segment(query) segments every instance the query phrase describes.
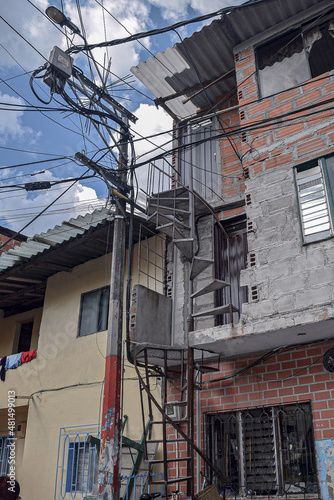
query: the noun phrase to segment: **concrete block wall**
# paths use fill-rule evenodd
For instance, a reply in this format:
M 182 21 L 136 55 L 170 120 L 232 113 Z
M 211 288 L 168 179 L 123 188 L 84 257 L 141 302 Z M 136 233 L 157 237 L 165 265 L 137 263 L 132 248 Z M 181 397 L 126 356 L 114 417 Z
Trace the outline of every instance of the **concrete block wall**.
M 275 318 L 280 318 L 280 327 L 290 326 L 291 313 L 314 310 L 317 317 L 333 317 L 333 305 L 334 296 L 332 284 L 334 273 L 332 254 L 334 243 L 332 239 L 303 246 L 294 181 L 294 167 L 315 158 L 334 152 L 334 113 L 323 109 L 320 113 L 312 114 L 312 110 L 318 110 L 316 104 L 331 97 L 334 87 L 334 75 L 333 71 L 311 80 L 300 86 L 271 97 L 260 99 L 256 75 L 255 53 L 252 47 L 235 53 L 241 127 L 249 127 L 268 119 L 275 119 L 264 127 L 242 133 L 242 144 L 243 166 L 250 175 L 245 181 L 245 196 L 248 225 L 251 229 L 248 234 L 248 268 L 241 274 L 242 285 L 249 286 L 249 303 L 244 305 L 242 318 L 245 325 L 245 333 L 256 332 L 256 322 L 268 318 L 273 321 L 271 328 L 275 329 Z M 281 324 L 285 314 L 288 318 L 285 326 Z M 315 108 L 303 111 L 303 107 L 311 105 Z M 283 116 L 291 112 L 299 112 L 295 115 Z
M 226 412 L 254 407 L 265 407 L 292 404 L 298 402 L 310 401 L 311 405 L 316 449 L 320 447 L 322 442 L 334 442 L 334 374 L 326 371 L 323 366 L 323 356 L 328 349 L 334 346 L 334 340 L 325 342 L 305 345 L 286 349 L 239 376 L 225 381 L 213 381 L 233 374 L 258 359 L 260 355 L 256 355 L 232 358 L 220 362 L 220 372 L 203 375 L 203 384 L 200 394 L 201 436 L 199 442 L 201 449 L 205 451 L 205 414 L 209 412 Z M 186 447 L 184 443 L 172 443 L 168 445 L 170 457 L 186 457 Z M 178 471 L 174 466 L 174 472 L 186 476 L 186 462 L 180 462 Z M 169 402 L 178 394 L 178 388 L 174 385 L 169 387 Z M 317 459 L 319 470 L 322 466 L 325 457 L 318 454 Z M 175 431 L 171 428 L 167 435 L 171 438 L 175 437 Z M 330 479 L 334 483 L 334 469 L 330 473 Z M 320 498 L 332 498 L 326 494 Z M 217 367 L 217 362 L 212 362 L 213 366 Z M 195 430 L 196 428 L 196 409 L 195 412 Z M 214 383 L 205 384 L 209 380 Z M 323 488 L 330 487 L 330 480 L 328 485 Z

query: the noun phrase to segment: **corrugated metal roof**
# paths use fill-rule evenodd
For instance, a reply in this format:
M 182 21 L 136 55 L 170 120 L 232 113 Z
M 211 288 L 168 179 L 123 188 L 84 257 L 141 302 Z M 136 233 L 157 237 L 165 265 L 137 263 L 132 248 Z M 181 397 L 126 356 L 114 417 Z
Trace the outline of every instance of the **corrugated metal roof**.
M 94 227 L 113 218 L 113 212 L 108 208 L 102 208 L 82 216 L 65 221 L 60 225 L 58 225 L 44 233 L 41 233 L 30 238 L 19 246 L 17 246 L 0 255 L 0 273 L 8 268 L 20 263 L 23 260 L 29 259 L 41 253 L 80 235 L 83 235 L 87 229 Z
M 71 219 L 52 229 L 28 239 L 27 241 L 0 255 L 0 308 L 4 310 L 5 316 L 17 313 L 37 307 L 41 307 L 43 303 L 47 279 L 54 274 L 61 271 L 70 272 L 74 267 L 111 252 L 113 241 L 113 231 L 111 226 L 114 219 L 113 208 L 100 208 L 91 213 Z M 141 214 L 135 216 L 134 225 L 134 242 L 138 241 L 140 237 L 151 237 L 154 231 L 154 227 L 149 227 L 145 217 Z
M 234 59 L 233 48 L 251 38 L 313 7 L 319 11 L 323 8 L 333 8 L 333 0 L 251 0 L 237 7 L 194 34 L 190 37 L 154 57 L 150 57 L 146 62 L 141 62 L 135 67 L 131 68 L 132 73 L 151 91 L 156 98 L 164 98 L 180 91 L 183 95 L 165 102 L 170 109 L 180 120 L 195 114 L 197 109 L 204 108 L 215 103 L 217 97 L 235 88 L 236 82 L 234 75 L 211 86 L 206 91 L 198 94 L 185 104 L 181 103 L 185 98 L 195 93 L 188 90 L 199 85 L 199 76 L 202 83 L 211 82 L 234 69 Z

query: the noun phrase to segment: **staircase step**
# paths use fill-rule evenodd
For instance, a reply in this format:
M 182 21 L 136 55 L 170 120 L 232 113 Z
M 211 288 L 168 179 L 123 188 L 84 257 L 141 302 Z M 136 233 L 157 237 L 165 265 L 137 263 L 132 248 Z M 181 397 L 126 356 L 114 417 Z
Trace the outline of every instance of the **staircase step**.
M 159 211 L 157 212 L 164 214 L 169 214 L 174 211 L 181 216 L 185 217 L 189 216 L 189 210 L 186 210 L 178 208 L 174 206 L 166 206 L 160 203 L 150 203 L 150 208 L 151 206 L 153 210 Z M 161 198 L 159 201 L 162 202 Z
M 206 316 L 214 315 L 218 315 L 228 313 L 229 313 L 232 307 L 232 312 L 236 312 L 240 311 L 234 306 L 230 304 L 220 306 L 212 309 L 193 314 L 192 317 L 195 318 Z
M 191 459 L 191 457 L 184 457 L 182 458 L 175 458 L 167 459 L 166 462 L 168 463 L 184 461 L 190 461 Z M 164 459 L 162 458 L 163 459 L 150 460 L 149 463 L 153 465 L 154 464 L 164 463 Z
M 181 482 L 186 481 L 190 479 L 195 479 L 191 476 L 184 476 L 182 477 L 170 479 L 167 480 L 167 484 L 171 484 Z
M 215 367 L 204 365 L 200 365 L 196 367 L 200 372 L 205 373 L 219 372 L 220 370 L 220 368 L 219 367 Z
M 168 442 L 185 442 L 185 439 L 183 438 L 168 438 Z M 163 439 L 156 439 L 154 440 L 147 440 L 146 443 L 148 444 L 155 443 L 159 443 L 157 444 L 163 443 Z
M 173 424 L 179 424 L 177 425 L 186 424 L 188 423 L 188 419 L 185 418 L 180 420 L 176 419 L 170 417 L 173 422 Z M 168 423 L 170 422 L 164 421 L 160 421 L 156 420 L 151 422 L 153 424 L 163 424 L 172 425 Z
M 178 235 L 184 238 L 185 236 L 181 231 L 181 230 L 176 227 L 173 223 L 169 223 L 164 225 L 158 226 L 156 228 L 157 230 L 165 234 L 171 238 L 173 238 Z
M 172 216 L 173 215 L 163 214 L 156 211 L 147 219 L 148 222 L 151 221 L 157 220 L 157 225 L 162 225 L 170 223 L 176 224 L 175 225 L 187 230 L 191 230 L 190 229 L 189 225 L 186 224 L 177 218 Z
M 217 290 L 222 289 L 228 286 L 230 286 L 230 284 L 222 280 L 215 279 L 209 283 L 202 288 L 195 292 L 191 295 L 191 298 L 195 298 L 206 294 Z
M 194 238 L 184 238 L 180 239 L 173 239 L 173 244 L 177 247 L 187 260 L 191 261 L 193 258 L 194 253 L 193 246 Z
M 166 403 L 166 406 L 185 406 L 187 405 L 187 401 L 172 401 L 174 402 L 170 402 Z
M 154 481 L 150 482 L 150 485 L 166 485 L 175 483 L 180 482 L 186 481 L 193 478 L 191 477 L 193 476 L 183 476 L 185 477 L 176 478 L 167 480 L 167 481 L 162 480 L 160 481 Z
M 191 272 L 190 279 L 194 279 L 197 276 L 203 271 L 210 265 L 214 263 L 214 261 L 215 260 L 196 257 L 194 257 L 191 268 Z

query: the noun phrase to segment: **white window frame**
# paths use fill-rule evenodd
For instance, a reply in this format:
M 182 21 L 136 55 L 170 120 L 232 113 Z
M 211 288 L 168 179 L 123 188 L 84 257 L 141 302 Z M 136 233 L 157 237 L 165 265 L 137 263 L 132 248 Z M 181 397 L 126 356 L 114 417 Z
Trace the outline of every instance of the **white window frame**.
M 334 233 L 333 216 L 333 187 L 329 181 L 328 166 L 333 170 L 334 162 L 334 157 L 330 156 L 317 159 L 304 165 L 297 166 L 294 170 L 300 221 L 303 243 L 306 244 L 322 240 L 333 237 Z

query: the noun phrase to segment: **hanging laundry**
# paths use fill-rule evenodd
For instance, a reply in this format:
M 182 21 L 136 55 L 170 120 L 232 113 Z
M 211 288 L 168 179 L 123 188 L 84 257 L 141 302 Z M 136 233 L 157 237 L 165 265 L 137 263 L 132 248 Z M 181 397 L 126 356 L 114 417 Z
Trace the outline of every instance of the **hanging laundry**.
M 1 364 L 0 377 L 1 381 L 5 381 L 6 371 L 5 366 L 7 358 L 5 355 L 1 360 Z
M 37 349 L 36 349 L 32 351 L 23 352 L 22 354 L 21 361 L 22 364 L 26 362 L 28 362 L 35 358 L 36 358 L 37 354 Z
M 6 374 L 7 369 L 14 369 L 18 367 L 22 364 L 30 361 L 37 357 L 37 349 L 34 350 L 23 352 L 7 356 L 0 358 L 0 380 L 5 382 Z M 1 496 L 0 499 L 1 500 Z
M 21 365 L 21 361 L 22 353 L 23 352 L 7 356 L 7 360 L 5 366 L 5 368 L 6 370 L 10 369 L 14 369 Z

